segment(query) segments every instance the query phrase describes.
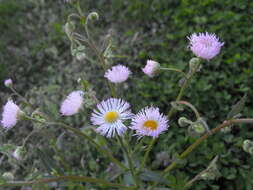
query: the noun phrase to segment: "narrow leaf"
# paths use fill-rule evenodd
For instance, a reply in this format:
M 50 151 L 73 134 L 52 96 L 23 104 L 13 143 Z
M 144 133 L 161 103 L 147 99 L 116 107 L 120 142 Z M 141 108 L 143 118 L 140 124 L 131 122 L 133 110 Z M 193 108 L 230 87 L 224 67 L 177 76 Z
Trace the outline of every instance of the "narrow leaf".
M 232 106 L 232 110 L 228 113 L 227 118 L 229 119 L 233 118 L 241 112 L 246 102 L 247 98 L 247 94 L 245 94 L 236 104 Z

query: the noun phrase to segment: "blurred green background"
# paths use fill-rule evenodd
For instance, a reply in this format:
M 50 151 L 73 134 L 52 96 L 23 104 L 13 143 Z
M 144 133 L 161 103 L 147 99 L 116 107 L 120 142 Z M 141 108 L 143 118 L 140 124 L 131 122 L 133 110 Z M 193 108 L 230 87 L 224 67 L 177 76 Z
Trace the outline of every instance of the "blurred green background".
M 123 63 L 131 68 L 133 75 L 129 81 L 121 86 L 121 93 L 123 98 L 130 102 L 135 112 L 144 106 L 153 105 L 159 106 L 163 112 L 167 113 L 170 108 L 170 102 L 174 100 L 179 90 L 179 84 L 180 76 L 170 72 L 164 72 L 154 79 L 150 79 L 142 73 L 141 69 L 145 64 L 147 59 L 153 59 L 167 67 L 174 67 L 187 71 L 189 59 L 194 55 L 189 51 L 187 37 L 194 32 L 211 32 L 217 34 L 225 44 L 219 56 L 209 62 L 205 62 L 202 69 L 193 80 L 183 99 L 188 101 L 195 105 L 206 120 L 210 128 L 214 127 L 225 119 L 231 108 L 244 94 L 248 94 L 248 99 L 242 114 L 246 117 L 253 117 L 253 97 L 252 93 L 253 79 L 253 24 L 253 2 L 249 0 L 158 0 L 125 0 L 82 0 L 82 8 L 87 14 L 91 11 L 97 11 L 100 16 L 100 20 L 94 23 L 91 29 L 98 43 L 109 33 L 113 35 L 114 53 L 125 57 L 114 59 L 113 64 Z M 97 72 L 98 66 L 85 61 L 78 61 L 70 55 L 70 44 L 63 27 L 69 14 L 75 11 L 70 5 L 58 0 L 0 0 L 0 78 L 1 84 L 7 78 L 13 78 L 16 89 L 37 107 L 39 107 L 53 118 L 62 119 L 58 112 L 60 103 L 67 93 L 78 88 L 77 78 L 81 77 L 89 81 L 100 99 L 109 97 L 103 77 L 103 72 Z M 230 133 L 221 133 L 211 137 L 205 142 L 183 163 L 168 178 L 170 185 L 173 189 L 180 189 L 183 182 L 203 170 L 215 155 L 219 155 L 218 165 L 220 170 L 220 175 L 216 180 L 204 181 L 199 181 L 191 188 L 196 190 L 209 189 L 249 190 L 253 189 L 253 158 L 247 153 L 243 152 L 241 147 L 243 139 L 253 139 L 252 126 L 234 126 Z M 46 132 L 36 135 L 33 140 L 38 139 L 36 146 L 32 144 L 28 145 L 29 153 L 22 166 L 14 161 L 3 157 L 1 172 L 10 171 L 14 174 L 16 179 L 29 179 L 51 173 L 50 167 L 60 168 L 58 173 L 81 175 L 94 175 L 100 172 L 100 177 L 107 175 L 109 162 L 101 158 L 93 147 L 75 137 L 68 137 L 58 129 L 51 129 L 50 133 Z M 168 133 L 162 135 L 151 154 L 150 163 L 150 168 L 154 170 L 160 170 L 165 167 L 164 163 L 170 163 L 173 156 L 177 153 L 181 153 L 190 143 L 194 142 L 196 138 L 189 137 L 185 128 L 178 128 L 177 119 L 183 115 L 192 120 L 194 116 L 188 110 L 176 114 L 171 121 L 171 127 Z M 24 123 L 8 132 L 1 132 L 1 143 L 12 143 L 18 145 L 33 127 L 30 123 Z M 88 115 L 81 114 L 64 120 L 80 127 L 89 126 L 89 114 L 91 110 L 87 110 Z M 2 106 L 11 93 L 4 85 L 0 85 L 0 102 Z M 82 189 L 84 184 L 68 183 L 63 185 L 60 189 Z M 64 136 L 64 146 L 69 147 L 62 150 L 56 147 L 60 135 Z M 55 164 L 46 168 L 44 164 L 49 162 L 40 158 L 46 155 L 53 155 L 50 162 Z M 62 158 L 74 169 L 62 166 L 63 162 Z M 55 155 L 60 152 L 66 159 Z M 146 138 L 144 142 L 148 143 L 150 139 Z M 140 155 L 136 155 L 135 159 L 138 160 Z M 113 141 L 109 140 L 109 144 L 113 145 Z M 104 189 L 102 186 L 94 189 Z M 50 134 L 50 141 L 46 140 Z M 24 165 L 29 168 L 23 170 Z M 118 151 L 115 145 L 114 152 Z M 86 184 L 87 189 L 92 187 Z M 51 188 L 45 186 L 40 188 Z

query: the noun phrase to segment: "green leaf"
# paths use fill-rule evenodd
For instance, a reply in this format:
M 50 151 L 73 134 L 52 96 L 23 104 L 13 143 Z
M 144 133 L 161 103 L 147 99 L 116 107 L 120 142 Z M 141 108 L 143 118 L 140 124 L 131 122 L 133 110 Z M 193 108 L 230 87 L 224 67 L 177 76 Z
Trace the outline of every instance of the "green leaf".
M 144 181 L 148 181 L 162 183 L 168 184 L 168 180 L 167 180 L 158 173 L 148 170 L 145 170 L 142 174 L 141 172 L 140 178 Z
M 227 118 L 229 119 L 233 118 L 241 112 L 246 102 L 247 98 L 247 94 L 245 94 L 236 104 L 232 106 L 232 110 L 228 113 Z

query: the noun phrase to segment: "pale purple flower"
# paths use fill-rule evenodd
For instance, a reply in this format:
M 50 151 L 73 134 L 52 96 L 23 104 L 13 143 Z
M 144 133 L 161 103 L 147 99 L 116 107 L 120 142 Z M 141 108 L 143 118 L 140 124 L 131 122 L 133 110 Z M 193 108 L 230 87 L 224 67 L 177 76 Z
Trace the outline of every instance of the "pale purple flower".
M 159 108 L 151 107 L 145 107 L 137 114 L 133 117 L 130 128 L 136 131 L 136 135 L 141 137 L 144 136 L 151 136 L 154 138 L 158 137 L 161 133 L 167 130 L 168 128 L 169 127 L 167 118 L 162 114 L 159 112 Z
M 207 32 L 205 33 L 201 33 L 197 34 L 195 33 L 193 34 L 189 37 L 188 38 L 190 42 L 190 48 L 195 55 L 203 59 L 209 60 L 219 54 L 221 47 L 225 44 L 221 42 L 220 43 L 218 36 L 217 38 L 215 34 L 212 34 Z
M 124 134 L 127 129 L 127 127 L 122 122 L 128 119 L 131 119 L 133 115 L 130 110 L 130 104 L 121 99 L 111 98 L 110 98 L 106 100 L 97 105 L 97 110 L 94 110 L 91 117 L 91 121 L 93 125 L 95 125 L 100 126 L 95 130 L 100 134 L 109 138 L 113 137 L 117 134 L 120 135 Z
M 123 65 L 116 65 L 118 66 L 113 66 L 112 68 L 107 70 L 104 76 L 106 78 L 113 83 L 121 83 L 127 80 L 129 76 L 131 73 L 132 72 L 128 69 L 129 68 Z
M 160 71 L 160 64 L 158 62 L 151 60 L 147 60 L 147 64 L 146 65 L 142 70 L 145 74 L 152 78 L 153 77 Z
M 8 87 L 12 86 L 13 82 L 12 83 L 12 79 L 7 79 L 4 81 L 4 85 L 7 87 Z
M 13 127 L 17 124 L 17 122 L 19 119 L 19 115 L 22 113 L 19 107 L 11 100 L 10 100 L 4 105 L 3 110 L 1 124 L 2 124 L 4 128 L 9 129 Z
M 74 91 L 72 92 L 71 92 L 63 102 L 62 102 L 60 110 L 61 114 L 66 116 L 70 116 L 75 114 L 78 113 L 83 104 L 83 92 L 81 91 Z

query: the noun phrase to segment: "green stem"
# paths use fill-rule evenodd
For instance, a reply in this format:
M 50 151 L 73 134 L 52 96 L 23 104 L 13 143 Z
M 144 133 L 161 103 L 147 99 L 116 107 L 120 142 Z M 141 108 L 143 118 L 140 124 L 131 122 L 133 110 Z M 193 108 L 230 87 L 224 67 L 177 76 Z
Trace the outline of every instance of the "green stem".
M 123 142 L 121 138 L 122 137 L 117 134 L 118 139 L 122 148 L 125 153 L 126 154 L 129 165 L 130 171 L 133 178 L 136 184 L 136 187 L 139 187 L 139 182 L 135 174 L 135 173 L 132 160 L 130 157 L 129 151 L 128 151 Z
M 15 94 L 20 98 L 21 98 L 22 101 L 26 104 L 32 108 L 33 108 L 33 105 L 30 103 L 20 94 L 12 87 L 10 87 L 10 88 L 14 94 Z
M 174 68 L 163 68 L 163 67 L 159 69 L 163 70 L 174 71 L 179 73 L 183 75 L 186 79 L 188 78 L 187 74 L 185 74 L 182 70 Z
M 156 138 L 153 138 L 148 147 L 146 151 L 143 159 L 142 162 L 141 166 L 139 170 L 140 171 L 144 168 L 148 157 L 150 152 L 151 151 L 153 146 L 156 141 Z
M 121 188 L 130 190 L 135 188 L 133 187 L 129 187 L 119 184 L 115 183 L 111 183 L 106 181 L 102 179 L 93 178 L 89 177 L 77 176 L 57 176 L 59 177 L 47 178 L 31 181 L 8 181 L 0 186 L 4 187 L 11 186 L 28 186 L 40 184 L 45 184 L 53 182 L 66 181 L 75 181 L 79 182 L 96 183 L 103 184 L 107 186 Z
M 128 170 L 128 168 L 119 161 L 108 151 L 104 149 L 98 144 L 89 136 L 82 132 L 78 129 L 71 127 L 63 123 L 57 122 L 49 122 L 41 121 L 31 117 L 26 116 L 28 119 L 33 121 L 41 123 L 47 125 L 56 125 L 61 126 L 66 129 L 73 132 L 75 134 L 79 136 L 83 137 L 96 147 L 98 151 L 107 156 L 110 160 L 116 164 L 121 168 L 124 170 Z
M 176 99 L 176 101 L 179 101 L 182 97 L 185 91 L 189 85 L 191 79 L 195 72 L 194 70 L 190 75 L 186 77 L 183 85 L 181 88 L 179 93 Z M 149 145 L 149 148 L 148 148 L 146 153 L 145 154 L 146 157 L 148 157 L 151 150 L 157 139 L 158 138 L 156 138 L 152 140 Z M 168 115 L 169 121 L 170 119 L 175 111 L 176 110 L 172 107 L 169 112 Z
M 189 75 L 190 76 L 186 78 L 183 84 L 183 86 L 182 86 L 178 95 L 176 98 L 176 101 L 182 100 L 181 99 L 183 96 L 185 91 L 189 85 L 192 78 L 195 72 L 193 72 L 193 73 Z M 176 110 L 172 107 L 169 112 L 168 114 L 168 118 L 170 119 Z
M 185 158 L 196 148 L 205 140 L 210 136 L 218 132 L 223 128 L 230 126 L 233 124 L 240 123 L 253 123 L 253 119 L 246 118 L 244 119 L 238 119 L 225 121 L 221 124 L 217 126 L 217 127 L 213 129 L 209 132 L 208 132 L 197 140 L 191 145 L 181 154 L 180 153 L 179 159 L 181 159 L 181 160 Z M 162 173 L 161 175 L 164 176 L 170 172 L 173 169 L 177 166 L 177 161 L 174 161 L 167 167 L 165 169 Z M 151 190 L 155 188 L 155 186 L 159 183 L 155 183 L 151 188 Z
M 197 119 L 201 118 L 200 117 L 200 114 L 194 106 L 190 103 L 186 101 L 175 101 L 176 104 L 180 104 L 188 106 L 194 113 Z

